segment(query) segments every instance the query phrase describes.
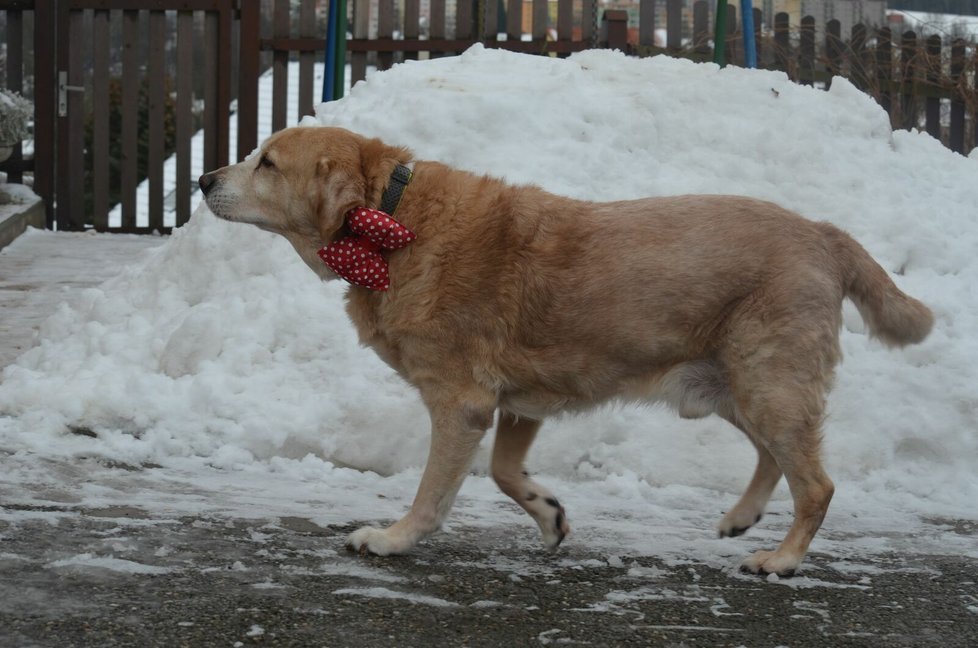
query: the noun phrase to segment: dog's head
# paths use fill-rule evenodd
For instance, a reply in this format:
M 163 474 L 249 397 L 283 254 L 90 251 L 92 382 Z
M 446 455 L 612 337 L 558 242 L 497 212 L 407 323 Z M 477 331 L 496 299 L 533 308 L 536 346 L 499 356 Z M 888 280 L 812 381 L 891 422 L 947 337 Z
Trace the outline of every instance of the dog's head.
M 209 208 L 218 217 L 228 221 L 251 224 L 286 237 L 310 267 L 325 278 L 334 276 L 318 258 L 317 251 L 341 235 L 345 227 L 345 214 L 354 207 L 361 205 L 376 207 L 385 186 L 395 166 L 411 159 L 408 151 L 383 144 L 380 140 L 366 138 L 340 128 L 316 127 L 296 127 L 281 131 L 268 138 L 257 154 L 241 162 L 201 175 L 199 183 Z

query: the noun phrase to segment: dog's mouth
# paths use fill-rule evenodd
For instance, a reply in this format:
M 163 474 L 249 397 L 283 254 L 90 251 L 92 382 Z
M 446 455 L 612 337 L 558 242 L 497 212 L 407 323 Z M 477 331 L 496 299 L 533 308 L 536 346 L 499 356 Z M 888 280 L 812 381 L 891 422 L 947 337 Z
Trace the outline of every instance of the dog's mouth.
M 227 222 L 242 224 L 251 225 L 268 232 L 278 233 L 278 230 L 270 225 L 266 220 L 260 217 L 250 217 L 242 213 L 228 210 L 218 201 L 214 202 L 218 204 L 212 204 L 210 199 L 206 203 L 211 212 L 218 218 Z

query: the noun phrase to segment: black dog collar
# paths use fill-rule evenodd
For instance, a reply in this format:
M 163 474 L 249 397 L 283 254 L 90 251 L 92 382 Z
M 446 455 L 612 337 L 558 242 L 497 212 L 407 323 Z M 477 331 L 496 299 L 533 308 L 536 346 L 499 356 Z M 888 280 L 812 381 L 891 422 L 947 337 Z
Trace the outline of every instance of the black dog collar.
M 383 193 L 381 201 L 380 210 L 390 215 L 393 215 L 401 199 L 403 193 L 405 189 L 410 182 L 413 174 L 411 169 L 407 166 L 398 164 L 391 175 L 389 182 Z

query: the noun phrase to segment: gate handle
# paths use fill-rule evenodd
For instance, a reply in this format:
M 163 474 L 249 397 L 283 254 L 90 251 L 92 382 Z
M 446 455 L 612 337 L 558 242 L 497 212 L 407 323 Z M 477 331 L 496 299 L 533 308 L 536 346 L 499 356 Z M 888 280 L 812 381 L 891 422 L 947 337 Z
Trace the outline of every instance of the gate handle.
M 67 92 L 85 92 L 85 88 L 82 86 L 67 85 L 67 71 L 61 70 L 58 74 L 58 116 L 63 117 L 67 116 Z

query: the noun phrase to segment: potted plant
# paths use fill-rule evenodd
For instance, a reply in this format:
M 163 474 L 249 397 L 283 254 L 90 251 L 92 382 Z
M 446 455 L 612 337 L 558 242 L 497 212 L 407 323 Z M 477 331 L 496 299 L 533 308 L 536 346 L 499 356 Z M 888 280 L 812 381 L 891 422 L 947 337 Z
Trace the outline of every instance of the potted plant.
M 6 160 L 12 152 L 14 147 L 29 135 L 29 125 L 33 115 L 33 104 L 18 94 L 5 89 L 0 89 L 0 162 Z

